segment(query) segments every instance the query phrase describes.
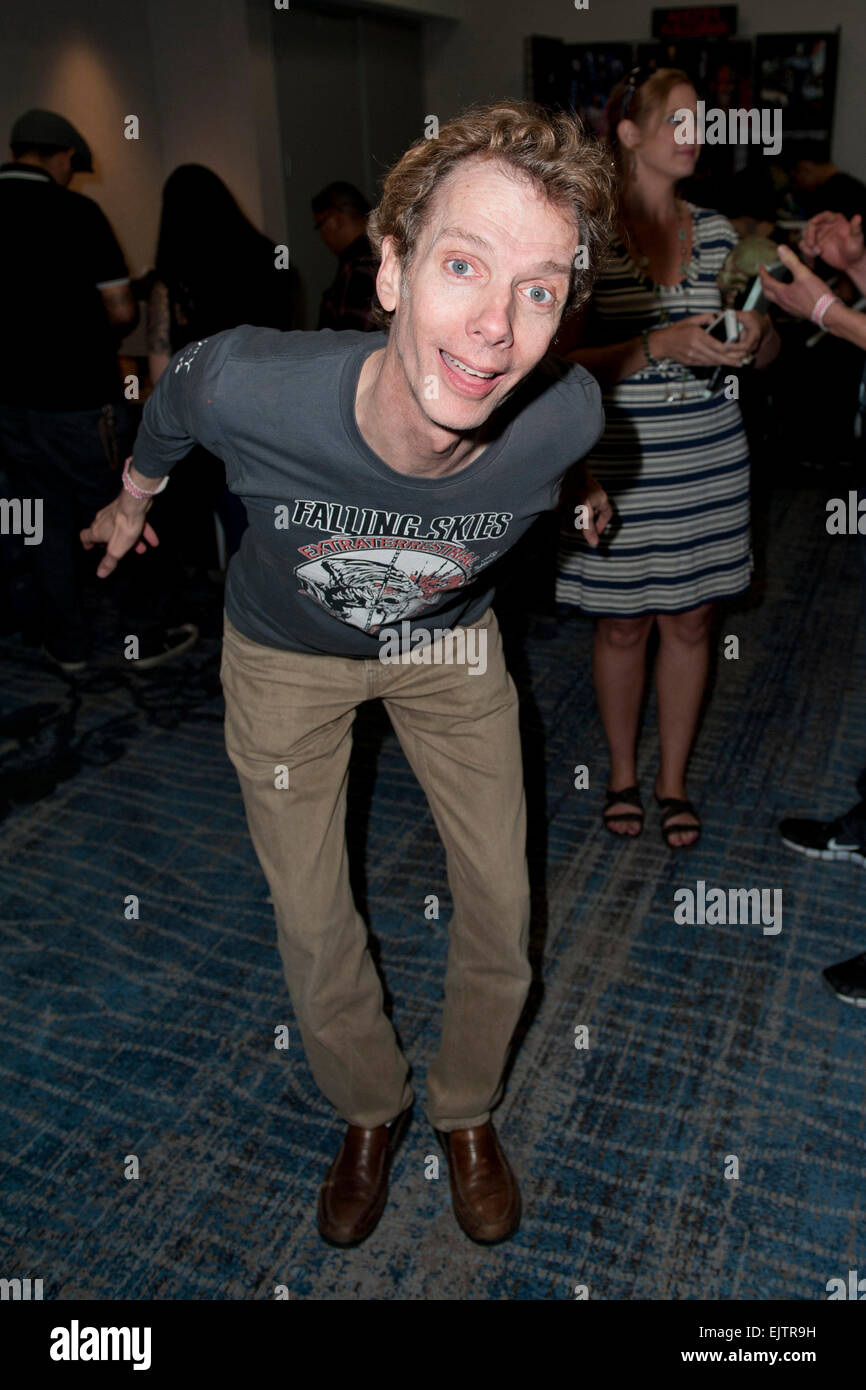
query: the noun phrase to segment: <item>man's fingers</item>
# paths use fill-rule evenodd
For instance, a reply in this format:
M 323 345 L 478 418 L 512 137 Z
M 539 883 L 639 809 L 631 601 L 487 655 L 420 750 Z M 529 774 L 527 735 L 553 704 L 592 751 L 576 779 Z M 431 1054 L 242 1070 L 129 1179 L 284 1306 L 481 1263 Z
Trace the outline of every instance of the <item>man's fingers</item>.
M 759 273 L 763 292 L 766 298 L 778 304 L 778 282 L 769 273 L 764 266 L 760 266 Z
M 800 275 L 804 273 L 810 273 L 802 263 L 799 257 L 788 247 L 784 245 L 780 245 L 778 249 L 778 255 L 784 266 L 791 271 L 795 279 Z
M 98 566 L 96 572 L 97 578 L 105 578 L 115 570 L 119 560 L 106 552 Z
M 596 533 L 600 536 L 612 518 L 613 514 L 613 509 L 611 504 L 606 500 L 604 505 L 600 507 L 598 515 L 596 519 Z

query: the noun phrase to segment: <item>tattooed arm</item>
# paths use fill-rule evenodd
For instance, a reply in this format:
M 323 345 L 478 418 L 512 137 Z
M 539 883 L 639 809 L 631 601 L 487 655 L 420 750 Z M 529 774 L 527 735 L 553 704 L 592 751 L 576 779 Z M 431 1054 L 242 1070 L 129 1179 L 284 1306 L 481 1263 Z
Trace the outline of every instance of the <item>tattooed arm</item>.
M 147 331 L 147 340 L 149 373 L 154 386 L 167 366 L 172 356 L 170 322 L 170 310 L 168 288 L 161 280 L 155 280 L 148 302 Z

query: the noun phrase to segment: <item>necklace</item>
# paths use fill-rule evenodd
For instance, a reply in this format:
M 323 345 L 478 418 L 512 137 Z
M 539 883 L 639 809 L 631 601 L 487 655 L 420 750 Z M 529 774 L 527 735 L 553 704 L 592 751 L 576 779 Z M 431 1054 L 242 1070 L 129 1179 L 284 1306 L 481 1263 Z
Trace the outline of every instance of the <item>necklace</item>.
M 693 245 L 687 258 L 687 232 L 685 223 L 688 210 L 682 201 L 677 199 L 674 203 L 680 219 L 677 233 L 679 253 L 679 280 L 676 285 L 662 285 L 650 280 L 645 271 L 649 264 L 649 257 L 641 253 L 639 242 L 627 225 L 623 223 L 626 245 L 639 274 L 650 285 L 655 305 L 656 327 L 665 327 L 671 323 L 671 311 L 661 300 L 662 290 L 672 290 L 683 295 L 682 309 L 688 314 L 691 287 L 688 282 L 688 274 L 694 254 Z M 685 402 L 688 373 L 684 366 L 680 364 L 678 373 L 665 399 L 667 404 L 681 404 Z
M 687 253 L 687 247 L 688 235 L 686 227 L 687 210 L 683 202 L 677 198 L 675 202 L 675 209 L 678 214 L 679 222 L 677 233 L 679 257 L 679 280 L 686 278 L 690 265 L 691 255 Z M 630 252 L 634 251 L 633 260 L 646 279 L 646 269 L 649 264 L 649 256 L 641 252 L 639 240 L 627 223 L 622 223 L 626 235 L 625 239 Z M 658 286 L 653 280 L 654 287 L 657 293 Z

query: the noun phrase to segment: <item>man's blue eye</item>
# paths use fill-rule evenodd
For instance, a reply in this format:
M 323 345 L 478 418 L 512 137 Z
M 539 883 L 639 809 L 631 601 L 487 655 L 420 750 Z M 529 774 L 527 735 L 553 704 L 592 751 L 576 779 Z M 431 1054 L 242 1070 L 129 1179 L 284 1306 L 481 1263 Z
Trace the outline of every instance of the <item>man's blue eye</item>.
M 447 263 L 453 267 L 458 267 L 458 269 L 454 272 L 459 275 L 462 275 L 464 271 L 468 271 L 470 265 L 465 260 L 459 259 L 453 259 Z
M 538 295 L 547 295 L 548 299 L 533 298 L 533 302 L 543 304 L 552 301 L 553 297 L 550 291 L 541 286 L 535 286 L 530 289 L 529 293 L 531 298 Z

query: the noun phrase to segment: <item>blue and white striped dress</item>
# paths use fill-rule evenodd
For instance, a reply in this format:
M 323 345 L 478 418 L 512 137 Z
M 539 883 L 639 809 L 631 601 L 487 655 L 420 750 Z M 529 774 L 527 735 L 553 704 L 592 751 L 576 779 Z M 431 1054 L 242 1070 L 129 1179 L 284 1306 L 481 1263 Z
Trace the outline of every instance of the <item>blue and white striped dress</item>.
M 563 530 L 558 554 L 556 600 L 578 605 L 590 615 L 630 617 L 651 613 L 676 613 L 747 590 L 753 566 L 750 541 L 748 448 L 738 402 L 725 397 L 725 372 L 714 395 L 702 398 L 709 382 L 674 362 L 642 369 L 605 393 L 606 430 L 586 462 L 610 496 L 616 514 L 594 551 L 574 529 Z M 616 239 L 595 287 L 587 340 L 591 347 L 622 341 L 659 326 L 660 312 L 666 309 L 670 322 L 722 307 L 716 278 L 737 236 L 729 221 L 718 213 L 686 204 L 692 216 L 692 257 L 685 279 L 676 286 L 656 286 L 640 272 L 622 242 Z

